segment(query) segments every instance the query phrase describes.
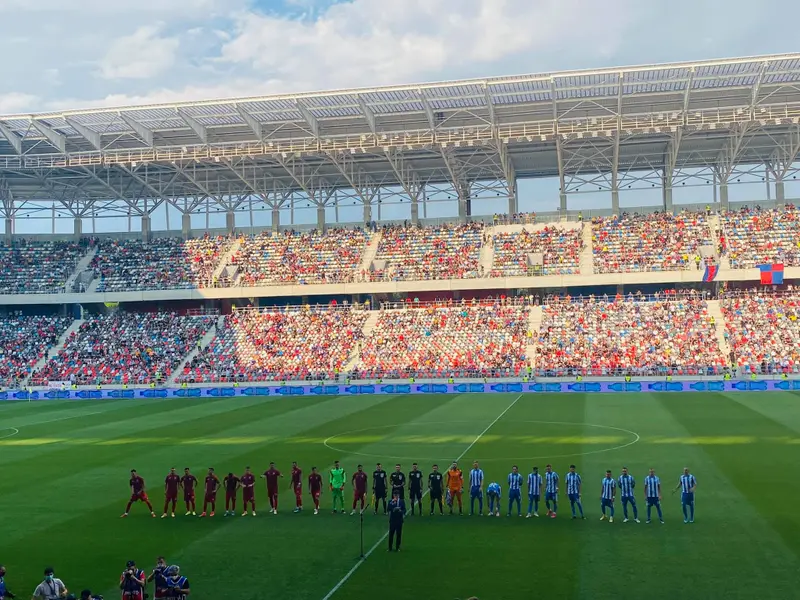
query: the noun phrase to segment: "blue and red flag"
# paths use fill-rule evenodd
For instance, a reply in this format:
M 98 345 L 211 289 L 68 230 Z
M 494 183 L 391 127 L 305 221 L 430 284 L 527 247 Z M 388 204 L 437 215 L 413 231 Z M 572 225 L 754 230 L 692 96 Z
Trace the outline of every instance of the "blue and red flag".
M 713 264 L 711 265 L 707 265 L 703 276 L 703 282 L 710 282 L 715 280 L 719 272 L 719 265 Z
M 762 285 L 778 285 L 783 284 L 784 278 L 784 264 L 766 264 L 764 265 L 758 265 L 760 272 L 760 280 Z

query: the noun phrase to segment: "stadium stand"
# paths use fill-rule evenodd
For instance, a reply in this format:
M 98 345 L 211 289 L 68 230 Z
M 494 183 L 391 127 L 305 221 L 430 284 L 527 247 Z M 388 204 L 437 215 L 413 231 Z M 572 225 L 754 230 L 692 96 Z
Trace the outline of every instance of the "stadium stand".
M 278 235 L 267 232 L 245 238 L 240 248 L 231 259 L 231 264 L 239 268 L 238 285 L 247 286 L 291 283 L 308 284 L 352 282 L 364 251 L 370 240 L 370 234 L 362 229 L 333 229 L 323 233 L 318 231 L 304 232 L 291 231 Z
M 55 242 L 45 242 L 27 241 L 23 239 L 10 246 L 0 246 L 0 294 L 51 294 L 64 292 L 65 283 L 76 267 L 82 255 L 86 254 L 89 241 L 85 240 L 79 243 L 59 241 Z
M 382 230 L 382 236 L 376 255 L 376 261 L 385 262 L 385 268 L 375 271 L 372 275 L 373 280 L 404 281 L 413 280 L 464 279 L 478 278 L 483 275 L 479 265 L 480 251 L 483 243 L 484 227 L 480 222 L 467 224 L 448 224 L 429 227 L 399 226 L 385 226 Z
M 362 330 L 368 315 L 366 311 L 344 306 L 325 308 L 311 308 L 306 306 L 280 310 L 245 309 L 226 316 L 223 324 L 207 348 L 200 351 L 190 363 L 184 365 L 184 373 L 177 378 L 178 382 L 262 381 L 333 379 L 342 369 L 356 345 L 363 336 Z
M 168 289 L 188 289 L 210 287 L 214 285 L 212 276 L 220 258 L 232 245 L 233 239 L 226 236 L 207 236 L 186 241 L 176 238 L 157 238 L 148 243 L 135 240 L 105 241 L 101 243 L 97 254 L 89 265 L 100 279 L 97 288 L 98 292 L 134 291 Z
M 726 323 L 726 332 L 737 364 L 744 373 L 784 373 L 795 374 L 800 373 L 800 293 L 793 291 L 778 293 L 756 290 L 728 293 L 720 300 Z
M 737 269 L 752 268 L 760 264 L 782 263 L 787 266 L 800 266 L 800 211 L 791 203 L 779 209 L 742 208 L 741 210 L 727 212 L 722 215 L 723 230 L 720 242 L 730 261 L 731 268 Z
M 596 217 L 592 219 L 593 234 L 592 238 L 595 273 L 608 273 L 654 271 L 672 271 L 699 269 L 703 261 L 700 256 L 700 247 L 713 245 L 712 234 L 705 214 L 683 212 L 676 216 L 666 213 L 623 215 L 619 217 Z
M 706 301 L 697 295 L 644 297 L 646 296 L 627 296 L 549 299 L 543 308 L 543 320 L 539 334 L 536 370 L 538 376 L 652 374 L 693 375 L 719 372 L 727 363 L 721 351 L 712 319 L 709 315 Z
M 167 379 L 186 354 L 191 351 L 213 324 L 215 318 L 207 316 L 182 316 L 172 313 L 135 313 L 117 312 L 112 314 L 90 317 L 77 332 L 72 333 L 56 356 L 50 359 L 42 369 L 34 373 L 31 378 L 32 384 L 43 385 L 56 380 L 78 385 L 95 384 L 147 384 Z
M 491 277 L 529 276 L 536 273 L 537 269 L 530 262 L 530 255 L 542 254 L 543 261 L 540 273 L 544 275 L 563 275 L 580 273 L 580 254 L 583 248 L 582 227 L 565 228 L 557 225 L 550 225 L 538 229 L 524 228 L 520 231 L 495 233 L 492 237 L 494 248 L 494 258 Z
M 527 306 L 487 301 L 479 303 L 457 305 L 437 304 L 406 306 L 382 310 L 375 327 L 363 344 L 353 378 L 399 377 L 487 377 L 512 376 L 520 374 L 525 366 L 525 349 L 529 310 Z
M 0 363 L 0 385 L 7 388 L 25 380 L 30 374 L 32 369 L 36 364 L 57 342 L 59 338 L 67 329 L 74 319 L 66 317 L 51 316 L 19 316 L 0 318 L 0 352 L 2 356 Z

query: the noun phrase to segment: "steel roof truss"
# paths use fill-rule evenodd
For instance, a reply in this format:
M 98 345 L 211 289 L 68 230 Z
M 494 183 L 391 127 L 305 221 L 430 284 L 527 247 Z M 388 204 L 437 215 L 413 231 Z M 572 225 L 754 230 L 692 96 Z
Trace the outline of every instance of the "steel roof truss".
M 402 152 L 386 147 L 385 154 L 388 162 L 392 171 L 395 175 L 406 194 L 412 202 L 417 203 L 424 186 L 421 182 L 419 175 L 406 160 Z
M 59 150 L 62 154 L 66 152 L 66 136 L 54 130 L 45 124 L 35 119 L 31 119 L 31 125 L 49 141 L 53 146 Z
M 319 121 L 303 103 L 298 100 L 296 103 L 297 108 L 310 128 L 311 132 L 315 138 L 320 138 L 320 132 Z
M 0 120 L 0 134 L 7 139 L 18 155 L 22 155 L 22 139 L 19 135 L 14 132 L 4 123 Z
M 103 148 L 100 133 L 92 130 L 70 117 L 66 117 L 65 119 L 68 124 L 92 145 L 96 150 L 101 151 Z
M 252 130 L 258 141 L 263 141 L 263 127 L 260 121 L 255 118 L 241 106 L 237 104 L 235 104 L 236 111 L 250 128 Z
M 377 125 L 375 113 L 370 106 L 366 103 L 361 95 L 358 95 L 357 98 L 358 105 L 365 117 L 371 132 L 373 136 L 377 136 Z
M 342 175 L 355 194 L 359 197 L 363 205 L 371 205 L 377 193 L 378 186 L 358 167 L 354 158 L 351 154 L 345 153 L 327 152 L 326 157 L 337 169 Z
M 154 138 L 153 131 L 145 127 L 131 117 L 120 111 L 119 116 L 134 132 L 148 147 L 154 147 Z
M 179 116 L 187 125 L 200 139 L 204 144 L 208 144 L 208 132 L 206 127 L 185 111 L 177 108 L 177 113 Z

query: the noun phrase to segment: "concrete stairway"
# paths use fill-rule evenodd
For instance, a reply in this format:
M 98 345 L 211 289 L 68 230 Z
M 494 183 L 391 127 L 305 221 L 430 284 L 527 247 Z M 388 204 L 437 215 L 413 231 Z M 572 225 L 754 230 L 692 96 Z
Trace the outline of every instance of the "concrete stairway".
M 201 339 L 199 343 L 199 347 L 195 346 L 192 351 L 182 358 L 178 366 L 169 378 L 166 383 L 167 386 L 174 386 L 178 377 L 183 373 L 183 369 L 185 364 L 192 361 L 194 357 L 198 354 L 199 350 L 207 348 L 216 335 L 218 328 L 218 324 L 222 322 L 219 319 L 205 334 Z M 224 317 L 220 317 L 222 320 Z
M 227 252 L 224 253 L 220 258 L 219 263 L 212 274 L 212 281 L 220 279 L 224 270 L 233 256 L 238 252 L 242 244 L 242 238 L 237 238 Z
M 594 273 L 593 251 L 592 236 L 592 228 L 590 223 L 584 223 L 582 235 L 583 241 L 583 249 L 580 256 L 579 266 L 581 275 L 593 275 Z
M 358 267 L 358 274 L 362 271 L 369 272 L 371 269 L 372 264 L 377 255 L 378 248 L 382 238 L 382 233 L 380 230 L 374 233 L 362 256 L 361 262 Z
M 34 366 L 31 373 L 34 373 L 45 366 L 49 360 L 55 357 L 64 346 L 69 337 L 74 333 L 78 331 L 82 324 L 85 323 L 85 319 L 76 319 L 71 324 L 48 351 Z M 30 378 L 26 378 L 23 386 L 27 386 Z
M 76 280 L 82 273 L 88 269 L 89 265 L 97 253 L 97 247 L 92 247 L 89 252 L 82 257 L 77 264 L 75 269 L 65 282 L 65 290 L 68 294 L 71 291 L 72 287 Z
M 494 232 L 491 230 L 494 228 L 489 228 L 486 233 L 488 241 L 482 245 L 479 258 L 479 265 L 483 268 L 484 276 L 489 277 L 493 266 L 494 256 L 494 248 L 493 239 Z
M 526 357 L 532 365 L 536 366 L 536 347 L 539 333 L 543 317 L 543 310 L 541 306 L 533 306 L 530 311 L 529 318 L 529 325 L 528 330 L 532 333 L 532 337 L 527 339 L 528 343 L 526 350 Z
M 718 254 L 719 244 L 719 240 L 718 231 L 722 231 L 723 227 L 720 217 L 716 214 L 712 214 L 708 219 L 709 226 L 711 230 L 712 237 L 712 241 L 714 248 L 714 255 L 717 259 L 719 265 L 721 269 L 730 269 L 730 261 L 727 255 L 721 256 Z
M 729 360 L 731 349 L 725 336 L 725 321 L 719 300 L 709 300 L 707 303 L 709 316 L 714 318 L 714 327 L 721 351 L 727 363 Z
M 362 329 L 364 340 L 368 338 L 375 328 L 381 312 L 377 310 L 369 311 L 369 315 Z M 356 345 L 342 371 L 346 373 L 356 368 L 360 360 L 358 344 Z

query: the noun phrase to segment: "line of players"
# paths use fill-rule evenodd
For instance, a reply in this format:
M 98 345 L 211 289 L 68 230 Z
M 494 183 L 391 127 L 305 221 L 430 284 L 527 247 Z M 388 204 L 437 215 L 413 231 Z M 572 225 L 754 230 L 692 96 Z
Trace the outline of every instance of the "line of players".
M 522 516 L 522 491 L 527 488 L 528 496 L 527 518 L 537 517 L 542 495 L 547 510 L 546 516 L 557 518 L 560 477 L 548 463 L 543 476 L 535 466 L 525 481 L 515 464 L 507 478 L 508 490 L 508 517 L 516 503 L 517 516 Z M 210 467 L 204 481 L 204 503 L 200 517 L 215 516 L 217 493 L 222 487 L 225 491 L 225 516 L 235 516 L 238 490 L 242 490 L 243 509 L 242 516 L 256 515 L 255 496 L 256 477 L 248 466 L 241 478 L 230 471 L 221 481 Z M 407 478 L 398 463 L 389 475 L 379 462 L 372 474 L 372 510 L 377 515 L 380 503 L 386 515 L 388 491 L 404 500 L 407 482 L 412 515 L 418 510 L 423 515 L 423 473 L 414 462 Z M 451 516 L 457 503 L 459 516 L 463 513 L 464 474 L 455 461 L 443 475 L 435 463 L 427 480 L 427 490 L 430 500 L 430 515 L 434 514 L 437 503 L 440 514 L 444 514 L 443 502 L 447 504 Z M 601 519 L 613 523 L 617 490 L 622 501 L 624 522 L 629 522 L 629 505 L 636 523 L 640 523 L 635 495 L 636 480 L 625 466 L 616 480 L 609 469 L 601 483 Z M 182 489 L 187 516 L 196 516 L 195 490 L 199 482 L 187 466 L 182 477 L 172 467 L 164 482 L 165 499 L 162 517 L 175 516 L 179 493 Z M 672 493 L 680 489 L 684 523 L 694 523 L 694 494 L 698 482 L 686 467 Z M 574 465 L 570 465 L 565 484 L 573 519 L 585 519 L 582 501 L 583 482 Z M 662 490 L 660 479 L 652 468 L 644 480 L 644 494 L 647 511 L 647 523 L 651 523 L 651 509 L 656 508 L 660 522 L 664 523 L 661 506 Z M 329 477 L 333 513 L 345 513 L 344 496 L 347 476 L 339 461 L 335 461 Z M 474 514 L 475 504 L 478 503 L 478 514 L 483 515 L 485 475 L 476 460 L 469 473 L 470 515 Z M 358 509 L 363 513 L 366 507 L 368 475 L 360 464 L 351 479 L 353 498 L 351 516 Z M 130 487 L 131 497 L 122 516 L 127 517 L 133 504 L 139 500 L 148 506 L 152 517 L 157 517 L 147 495 L 144 479 L 131 469 Z M 278 512 L 279 481 L 283 476 L 272 461 L 261 476 L 265 481 L 272 515 Z M 319 513 L 324 479 L 315 466 L 307 479 L 315 515 Z M 293 461 L 289 489 L 295 493 L 296 504 L 294 512 L 303 511 L 303 489 L 302 470 Z M 486 487 L 489 515 L 500 516 L 502 489 L 500 483 L 492 482 Z

